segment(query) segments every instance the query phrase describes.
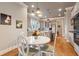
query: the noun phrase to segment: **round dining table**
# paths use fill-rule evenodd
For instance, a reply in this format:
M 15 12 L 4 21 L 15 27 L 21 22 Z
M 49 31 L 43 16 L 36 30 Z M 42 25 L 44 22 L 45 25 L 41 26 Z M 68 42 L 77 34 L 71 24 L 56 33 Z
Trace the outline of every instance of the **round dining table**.
M 45 44 L 50 42 L 50 38 L 48 37 L 42 36 L 38 36 L 36 39 L 35 36 L 29 36 L 28 38 L 27 36 L 28 42 L 28 44 L 33 45 L 38 45 L 39 49 L 39 56 L 41 53 L 40 54 L 41 48 L 40 50 L 41 45 Z

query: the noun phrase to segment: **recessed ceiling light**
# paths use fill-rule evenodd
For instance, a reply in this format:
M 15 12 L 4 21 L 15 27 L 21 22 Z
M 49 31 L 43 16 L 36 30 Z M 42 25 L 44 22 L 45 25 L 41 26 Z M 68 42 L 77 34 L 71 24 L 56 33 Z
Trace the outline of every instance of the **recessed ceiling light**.
M 61 7 L 60 9 L 57 10 L 62 11 Z
M 36 6 L 32 5 L 30 6 L 33 8 Z

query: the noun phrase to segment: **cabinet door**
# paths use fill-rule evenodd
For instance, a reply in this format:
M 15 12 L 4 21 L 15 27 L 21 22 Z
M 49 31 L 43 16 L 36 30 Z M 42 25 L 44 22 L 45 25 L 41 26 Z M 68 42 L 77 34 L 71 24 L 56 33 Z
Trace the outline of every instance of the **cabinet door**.
M 71 13 L 71 18 L 75 16 L 79 11 L 79 2 L 77 3 L 76 3 Z
M 74 36 L 74 40 L 77 45 L 79 45 L 79 17 L 76 17 L 74 20 L 74 29 L 75 31 Z
M 74 29 L 77 31 L 79 31 L 79 18 L 76 18 L 74 22 L 75 22 L 74 25 Z
M 76 3 L 76 10 L 77 8 L 76 13 L 78 13 L 79 11 L 79 3 Z

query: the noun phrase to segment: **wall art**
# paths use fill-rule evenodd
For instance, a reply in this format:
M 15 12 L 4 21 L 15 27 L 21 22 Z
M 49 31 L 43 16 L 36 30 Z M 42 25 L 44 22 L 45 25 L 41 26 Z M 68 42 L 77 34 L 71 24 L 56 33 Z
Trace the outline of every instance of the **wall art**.
M 6 14 L 0 13 L 0 24 L 5 25 L 11 25 L 11 16 Z

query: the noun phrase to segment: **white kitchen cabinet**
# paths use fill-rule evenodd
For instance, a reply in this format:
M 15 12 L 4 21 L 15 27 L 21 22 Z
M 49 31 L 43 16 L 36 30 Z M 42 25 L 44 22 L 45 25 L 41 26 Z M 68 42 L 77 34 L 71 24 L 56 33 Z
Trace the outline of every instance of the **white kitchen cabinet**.
M 79 11 L 79 2 L 77 2 L 73 8 L 72 12 L 71 13 L 71 18 L 73 18 Z

